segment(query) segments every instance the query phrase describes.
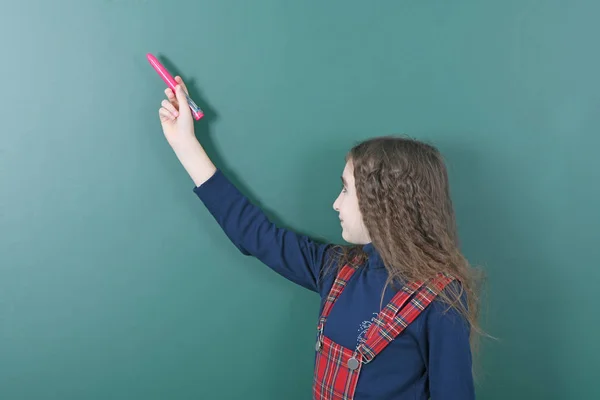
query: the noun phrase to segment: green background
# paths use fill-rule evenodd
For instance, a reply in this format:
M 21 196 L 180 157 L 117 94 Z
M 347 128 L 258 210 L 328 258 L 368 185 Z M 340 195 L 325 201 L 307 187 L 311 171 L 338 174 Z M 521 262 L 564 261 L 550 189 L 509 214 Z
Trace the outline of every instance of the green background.
M 192 192 L 193 185 L 164 139 L 157 116 L 165 86 L 144 58 L 149 51 L 186 79 L 192 95 L 208 114 L 196 124 L 198 134 L 216 163 L 280 224 L 333 241 L 342 241 L 332 202 L 338 194 L 344 154 L 359 139 L 398 132 L 429 141 L 440 147 L 447 160 L 464 251 L 473 263 L 483 265 L 488 276 L 488 294 L 482 323 L 497 340 L 484 340 L 478 399 L 600 399 L 598 384 L 600 316 L 597 307 L 600 205 L 600 111 L 600 54 L 598 50 L 600 2 L 594 1 L 405 1 L 173 0 L 37 1 L 3 3 L 0 14 L 2 95 L 0 101 L 3 128 L 0 149 L 0 397 L 4 400 L 57 399 L 310 399 L 317 296 L 284 280 L 254 259 L 239 254 Z

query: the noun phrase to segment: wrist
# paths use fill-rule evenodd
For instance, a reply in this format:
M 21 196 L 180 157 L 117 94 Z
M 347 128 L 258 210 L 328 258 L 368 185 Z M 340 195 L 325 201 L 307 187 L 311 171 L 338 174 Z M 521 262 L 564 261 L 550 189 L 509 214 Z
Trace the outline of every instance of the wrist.
M 171 145 L 178 159 L 196 185 L 199 186 L 214 174 L 216 168 L 197 139 L 194 137 L 189 140 L 179 141 Z
M 191 151 L 196 151 L 202 148 L 199 142 L 196 137 L 191 137 L 187 138 L 179 138 L 175 140 L 170 141 L 170 145 L 175 153 L 179 154 L 180 153 L 187 153 Z

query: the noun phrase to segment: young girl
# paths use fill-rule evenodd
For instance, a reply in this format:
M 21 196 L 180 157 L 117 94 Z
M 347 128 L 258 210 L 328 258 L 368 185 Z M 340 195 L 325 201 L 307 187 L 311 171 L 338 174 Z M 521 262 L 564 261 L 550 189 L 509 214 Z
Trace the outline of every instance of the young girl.
M 448 399 L 467 400 L 475 398 L 472 374 L 471 331 L 476 328 L 477 313 L 475 287 L 470 267 L 458 248 L 453 209 L 450 199 L 447 175 L 442 159 L 435 148 L 414 140 L 390 137 L 375 138 L 356 145 L 348 154 L 342 176 L 343 189 L 332 205 L 339 215 L 343 238 L 352 245 L 344 246 L 318 243 L 310 238 L 276 226 L 215 167 L 194 134 L 193 120 L 185 99 L 186 87 L 179 76 L 176 94 L 166 88 L 167 99 L 162 101 L 159 116 L 166 139 L 195 184 L 194 190 L 231 240 L 243 254 L 255 256 L 272 269 L 294 282 L 320 294 L 321 306 L 317 327 L 313 399 Z

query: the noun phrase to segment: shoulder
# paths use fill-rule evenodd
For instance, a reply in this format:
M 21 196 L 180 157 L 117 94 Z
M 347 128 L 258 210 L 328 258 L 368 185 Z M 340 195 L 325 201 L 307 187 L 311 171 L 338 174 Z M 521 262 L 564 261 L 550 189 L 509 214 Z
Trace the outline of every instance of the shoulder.
M 447 334 L 452 333 L 463 336 L 469 334 L 469 326 L 466 315 L 468 311 L 468 306 L 467 295 L 460 281 L 454 280 L 445 286 L 430 304 L 427 316 L 426 326 L 428 331 L 439 334 L 441 332 Z
M 432 334 L 450 334 L 454 333 L 460 335 L 469 334 L 469 326 L 465 314 L 467 310 L 467 299 L 466 294 L 460 282 L 454 279 L 444 287 L 437 295 L 433 295 L 431 301 L 425 308 L 420 311 L 420 314 L 409 327 L 409 331 L 423 339 Z M 425 296 L 431 295 L 433 289 L 430 289 Z M 423 305 L 421 302 L 418 307 Z

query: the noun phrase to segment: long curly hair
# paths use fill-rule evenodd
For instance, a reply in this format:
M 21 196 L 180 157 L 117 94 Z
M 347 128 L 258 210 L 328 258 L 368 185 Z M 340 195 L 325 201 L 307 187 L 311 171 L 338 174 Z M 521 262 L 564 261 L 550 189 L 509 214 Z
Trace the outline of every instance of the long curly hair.
M 393 136 L 383 136 L 360 142 L 349 151 L 346 158 L 352 165 L 359 208 L 374 247 L 379 252 L 388 273 L 388 284 L 395 286 L 404 282 L 431 279 L 438 273 L 446 273 L 455 277 L 459 284 L 449 285 L 436 299 L 456 309 L 467 321 L 471 330 L 471 352 L 476 353 L 478 334 L 482 332 L 478 323 L 480 286 L 483 276 L 479 270 L 472 267 L 460 250 L 453 207 L 451 200 L 447 170 L 441 154 L 434 146 L 410 138 Z M 358 267 L 367 259 L 361 245 L 335 246 L 337 256 L 333 257 L 334 265 L 341 266 L 348 264 Z

